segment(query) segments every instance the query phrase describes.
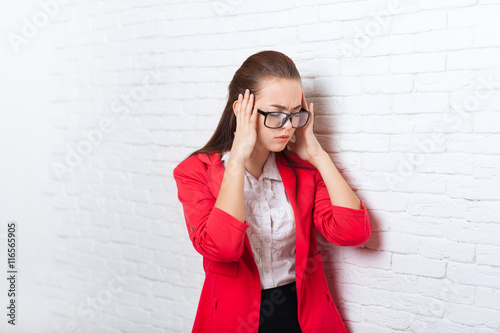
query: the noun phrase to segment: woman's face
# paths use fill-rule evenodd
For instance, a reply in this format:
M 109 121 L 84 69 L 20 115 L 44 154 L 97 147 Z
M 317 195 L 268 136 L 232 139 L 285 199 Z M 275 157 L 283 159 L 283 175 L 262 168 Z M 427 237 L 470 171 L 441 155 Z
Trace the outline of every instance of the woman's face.
M 267 79 L 261 83 L 262 85 L 260 91 L 254 102 L 258 109 L 267 112 L 284 112 L 289 114 L 299 112 L 301 108 L 302 94 L 302 89 L 301 84 L 298 80 L 282 79 Z M 278 152 L 284 149 L 294 133 L 295 129 L 293 129 L 289 118 L 283 127 L 276 129 L 267 128 L 264 124 L 265 116 L 258 113 L 257 126 L 257 139 L 254 149 Z

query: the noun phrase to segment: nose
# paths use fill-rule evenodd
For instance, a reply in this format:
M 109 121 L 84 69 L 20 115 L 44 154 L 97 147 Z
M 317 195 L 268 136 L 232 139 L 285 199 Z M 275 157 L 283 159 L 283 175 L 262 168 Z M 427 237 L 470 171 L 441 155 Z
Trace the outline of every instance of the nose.
M 291 118 L 288 118 L 284 125 L 281 128 L 289 129 L 292 128 L 292 122 Z

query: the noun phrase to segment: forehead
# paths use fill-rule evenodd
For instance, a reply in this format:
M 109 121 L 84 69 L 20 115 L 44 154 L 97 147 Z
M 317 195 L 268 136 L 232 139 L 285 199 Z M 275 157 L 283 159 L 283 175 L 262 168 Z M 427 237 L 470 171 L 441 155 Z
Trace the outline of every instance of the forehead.
M 292 108 L 296 106 L 301 104 L 302 90 L 300 82 L 295 80 L 285 79 L 267 79 L 262 82 L 260 91 L 256 98 L 256 102 L 260 102 L 264 104 L 277 104 Z

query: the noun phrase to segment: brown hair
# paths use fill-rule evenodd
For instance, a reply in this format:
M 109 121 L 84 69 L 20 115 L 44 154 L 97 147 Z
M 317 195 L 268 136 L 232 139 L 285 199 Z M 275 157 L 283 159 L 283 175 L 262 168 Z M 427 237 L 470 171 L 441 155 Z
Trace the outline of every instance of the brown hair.
M 244 95 L 245 89 L 249 89 L 256 97 L 260 92 L 262 82 L 267 79 L 288 79 L 295 80 L 302 83 L 300 75 L 294 63 L 289 57 L 282 53 L 277 51 L 266 50 L 254 54 L 247 58 L 235 73 L 228 87 L 228 97 L 227 102 L 218 125 L 214 133 L 205 146 L 190 154 L 189 157 L 200 153 L 212 153 L 216 152 L 221 153 L 231 150 L 234 139 L 234 133 L 236 130 L 236 117 L 233 110 L 233 103 L 237 100 L 240 93 Z M 297 174 L 291 160 L 285 152 L 286 148 L 281 153 L 292 168 L 296 178 Z M 298 180 L 296 183 L 296 195 L 298 191 Z

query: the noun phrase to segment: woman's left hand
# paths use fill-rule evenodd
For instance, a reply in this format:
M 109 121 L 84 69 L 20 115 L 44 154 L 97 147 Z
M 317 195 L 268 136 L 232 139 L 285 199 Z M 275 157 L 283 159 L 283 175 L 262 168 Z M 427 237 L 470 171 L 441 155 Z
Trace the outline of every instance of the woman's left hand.
M 307 110 L 311 112 L 309 120 L 306 126 L 295 130 L 295 142 L 289 141 L 288 144 L 293 151 L 298 154 L 300 158 L 314 164 L 313 161 L 323 153 L 324 151 L 316 137 L 313 132 L 314 114 L 313 103 L 310 103 L 310 108 L 308 109 L 304 94 L 302 92 L 302 107 Z

